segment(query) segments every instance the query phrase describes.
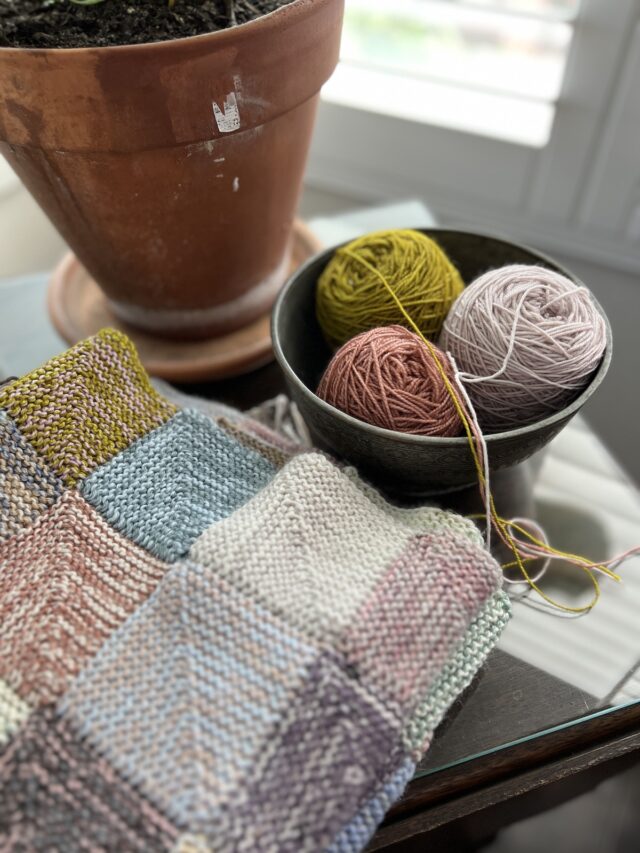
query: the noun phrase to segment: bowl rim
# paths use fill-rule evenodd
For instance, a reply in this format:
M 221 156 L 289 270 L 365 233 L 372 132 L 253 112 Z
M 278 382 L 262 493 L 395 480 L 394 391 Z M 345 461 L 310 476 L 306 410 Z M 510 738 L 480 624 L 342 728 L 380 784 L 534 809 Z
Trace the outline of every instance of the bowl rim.
M 282 349 L 278 330 L 282 308 L 288 294 L 297 284 L 309 267 L 330 256 L 352 240 L 345 240 L 318 253 L 309 259 L 290 276 L 279 292 L 272 312 L 271 323 L 271 333 L 274 352 L 277 362 L 285 374 L 313 404 L 317 405 L 327 413 L 355 429 L 360 429 L 381 438 L 416 446 L 468 447 L 469 440 L 466 435 L 454 437 L 428 436 L 405 433 L 380 427 L 355 418 L 323 400 L 300 379 L 289 363 Z M 606 344 L 602 358 L 589 383 L 578 397 L 560 411 L 527 425 L 500 432 L 483 434 L 487 446 L 505 440 L 515 440 L 539 430 L 566 421 L 581 408 L 602 382 L 609 368 L 612 355 L 612 334 L 608 317 L 593 293 L 580 278 L 549 256 L 525 244 L 516 243 L 502 236 L 473 230 L 436 227 L 418 227 L 413 229 L 437 238 L 438 234 L 461 234 L 486 239 L 527 251 L 588 290 L 596 308 L 604 319 L 606 331 Z

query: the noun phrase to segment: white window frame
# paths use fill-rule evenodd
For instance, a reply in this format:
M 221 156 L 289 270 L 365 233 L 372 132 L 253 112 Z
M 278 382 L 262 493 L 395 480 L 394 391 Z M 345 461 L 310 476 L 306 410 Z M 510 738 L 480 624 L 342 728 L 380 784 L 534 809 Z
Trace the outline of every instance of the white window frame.
M 575 27 L 549 144 L 538 149 L 529 146 L 330 103 L 322 103 L 307 174 L 307 185 L 347 194 L 364 201 L 418 197 L 426 201 L 443 220 L 505 233 L 521 240 L 633 271 L 640 271 L 640 252 L 634 254 L 635 243 L 622 222 L 618 230 L 602 226 L 602 210 L 596 217 L 585 214 L 584 204 L 594 207 L 594 177 L 602 138 L 612 134 L 611 121 L 631 110 L 635 115 L 637 80 L 635 88 L 628 83 L 625 104 L 616 106 L 620 87 L 637 66 L 640 43 L 640 0 L 582 0 L 575 21 Z M 628 182 L 640 181 L 640 128 L 636 128 L 638 140 L 637 174 L 628 176 Z

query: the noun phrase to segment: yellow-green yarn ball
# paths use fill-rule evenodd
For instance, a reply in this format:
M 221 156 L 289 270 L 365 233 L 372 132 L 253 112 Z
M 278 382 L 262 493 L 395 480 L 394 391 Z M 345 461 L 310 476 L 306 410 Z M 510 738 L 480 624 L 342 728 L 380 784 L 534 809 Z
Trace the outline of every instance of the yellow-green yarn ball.
M 361 237 L 338 249 L 319 279 L 316 292 L 316 310 L 319 323 L 328 343 L 337 348 L 361 332 L 377 327 L 398 324 L 410 327 L 393 297 L 385 285 L 385 281 L 425 337 L 437 339 L 446 316 L 453 302 L 465 287 L 456 268 L 435 241 L 420 232 L 406 229 L 382 231 Z

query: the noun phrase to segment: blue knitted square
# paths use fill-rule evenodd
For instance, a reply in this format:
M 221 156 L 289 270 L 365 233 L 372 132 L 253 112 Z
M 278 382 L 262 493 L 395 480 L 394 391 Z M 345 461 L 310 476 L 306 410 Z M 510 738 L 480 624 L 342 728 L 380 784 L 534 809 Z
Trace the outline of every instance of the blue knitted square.
M 222 814 L 225 803 L 242 801 L 259 759 L 263 762 L 274 752 L 288 758 L 292 752 L 277 736 L 298 704 L 297 694 L 313 691 L 313 685 L 306 686 L 320 652 L 276 616 L 235 589 L 233 585 L 201 566 L 183 561 L 172 567 L 149 599 L 114 633 L 61 699 L 59 709 L 111 765 L 182 828 L 198 832 L 211 821 L 218 822 L 219 851 L 232 849 L 224 843 Z M 301 761 L 310 749 L 301 738 L 292 744 Z M 327 747 L 321 739 L 317 751 Z
M 226 517 L 248 500 L 272 478 L 276 470 L 268 460 L 236 441 L 204 415 L 193 410 L 185 410 L 177 413 L 166 423 L 137 441 L 82 482 L 80 488 L 83 495 L 116 529 L 161 559 L 173 562 L 186 554 L 190 546 L 210 524 Z

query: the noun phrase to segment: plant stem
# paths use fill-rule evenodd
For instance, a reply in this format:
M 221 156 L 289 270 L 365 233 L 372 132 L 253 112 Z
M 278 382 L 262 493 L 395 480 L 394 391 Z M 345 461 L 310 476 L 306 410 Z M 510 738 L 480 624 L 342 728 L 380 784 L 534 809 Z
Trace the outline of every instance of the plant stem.
M 245 0 L 245 1 L 244 5 L 248 7 L 249 9 L 255 13 L 256 17 L 258 17 L 262 14 L 260 10 L 249 0 Z

